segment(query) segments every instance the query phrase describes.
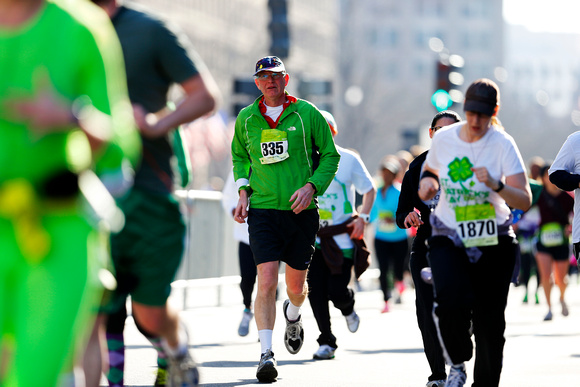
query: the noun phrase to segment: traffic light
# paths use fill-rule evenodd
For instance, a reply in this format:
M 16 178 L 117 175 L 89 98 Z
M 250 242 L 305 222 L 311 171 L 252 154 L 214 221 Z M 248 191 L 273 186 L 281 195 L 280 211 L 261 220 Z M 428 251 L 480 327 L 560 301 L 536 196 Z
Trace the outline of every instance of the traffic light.
M 462 57 L 458 55 L 441 55 L 436 62 L 436 78 L 435 91 L 431 98 L 431 101 L 438 111 L 446 110 L 451 107 L 453 103 L 460 103 L 463 99 L 463 94 L 459 89 L 464 80 L 460 70 L 464 66 L 464 61 Z
M 254 79 L 236 78 L 233 84 L 233 97 L 232 99 L 233 115 L 236 116 L 239 114 L 240 110 L 252 103 L 257 97 L 261 95 L 260 90 L 256 86 Z
M 451 89 L 452 85 L 450 81 L 449 76 L 451 72 L 451 65 L 444 63 L 439 59 L 436 64 L 436 85 L 435 90 L 443 90 L 447 92 Z
M 332 96 L 332 81 L 317 79 L 300 79 L 298 87 L 298 93 L 299 97 L 307 100 L 313 103 L 321 110 L 330 111 L 332 106 L 331 102 Z
M 270 32 L 271 40 L 270 49 L 270 53 L 281 58 L 285 58 L 289 57 L 290 39 L 287 11 L 287 0 L 268 0 L 268 5 L 271 15 L 271 19 L 268 28 Z
M 447 91 L 442 89 L 438 89 L 431 97 L 431 102 L 438 112 L 449 109 L 452 106 L 453 102 L 450 95 Z

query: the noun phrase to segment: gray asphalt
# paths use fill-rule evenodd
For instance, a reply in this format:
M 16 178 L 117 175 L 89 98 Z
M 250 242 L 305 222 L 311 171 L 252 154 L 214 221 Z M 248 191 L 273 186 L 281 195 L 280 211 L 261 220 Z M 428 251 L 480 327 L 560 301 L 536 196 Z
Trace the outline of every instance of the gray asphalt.
M 348 331 L 344 319 L 336 309 L 332 309 L 333 330 L 338 339 L 339 347 L 334 360 L 316 361 L 311 358 L 318 346 L 316 342 L 318 332 L 308 301 L 303 306 L 305 341 L 300 353 L 292 355 L 287 352 L 283 343 L 282 296 L 277 305 L 278 317 L 274 332 L 273 350 L 278 363 L 279 376 L 275 386 L 398 386 L 425 386 L 429 371 L 416 321 L 413 289 L 408 289 L 403 295 L 401 304 L 392 305 L 389 313 L 381 314 L 382 297 L 374 279 L 366 279 L 356 297 L 356 309 L 361 318 L 360 330 L 353 334 Z M 570 312 L 568 318 L 561 315 L 557 288 L 552 291 L 554 319 L 549 322 L 542 321 L 547 309 L 543 295 L 540 291 L 540 305 L 522 305 L 523 291 L 522 287 L 512 287 L 506 312 L 507 325 L 503 372 L 500 385 L 507 387 L 557 387 L 580 386 L 580 286 L 574 275 L 566 294 Z M 243 308 L 239 289 L 234 280 L 222 285 L 220 294 L 221 306 L 212 306 L 218 299 L 216 287 L 210 282 L 199 281 L 185 291 L 188 308 L 180 313 L 191 334 L 191 350 L 200 367 L 202 386 L 245 386 L 258 384 L 255 374 L 260 352 L 256 328 L 253 320 L 248 337 L 238 337 L 237 330 Z M 152 386 L 155 376 L 156 353 L 135 328 L 133 321 L 129 317 L 126 330 L 127 353 L 125 385 L 130 386 Z M 184 290 L 175 288 L 171 301 L 179 308 L 183 307 Z M 473 359 L 467 364 L 468 376 L 467 386 L 472 384 Z

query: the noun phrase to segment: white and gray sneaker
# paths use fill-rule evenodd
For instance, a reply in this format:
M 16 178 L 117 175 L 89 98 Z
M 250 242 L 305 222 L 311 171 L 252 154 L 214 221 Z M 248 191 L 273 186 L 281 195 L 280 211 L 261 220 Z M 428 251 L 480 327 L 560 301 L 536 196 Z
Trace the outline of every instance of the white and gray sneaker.
M 446 380 L 434 380 L 433 381 L 429 381 L 426 385 L 426 387 L 445 387 Z
M 333 348 L 328 345 L 324 344 L 319 347 L 319 349 L 313 354 L 313 359 L 320 360 L 325 360 L 332 359 L 336 356 L 334 355 L 336 348 Z
M 354 310 L 353 311 L 353 312 L 345 317 L 347 325 L 349 331 L 353 333 L 357 331 L 359 327 L 360 322 L 360 318 Z
M 460 364 L 451 366 L 446 383 L 445 382 L 445 387 L 462 387 L 465 385 L 467 378 L 465 365 L 462 363 Z
M 297 354 L 300 350 L 303 344 L 304 340 L 304 334 L 302 321 L 301 316 L 295 321 L 290 321 L 287 316 L 286 312 L 290 301 L 285 299 L 283 306 L 283 311 L 286 322 L 286 328 L 284 336 L 284 342 L 287 349 L 291 354 Z
M 175 357 L 168 356 L 168 361 L 169 364 L 168 371 L 169 380 L 167 385 L 170 387 L 191 387 L 199 385 L 199 372 L 196 364 L 188 350 L 183 353 Z
M 561 305 L 562 309 L 562 315 L 566 317 L 567 316 L 569 315 L 569 311 L 566 302 L 564 300 L 560 300 Z
M 239 336 L 247 336 L 249 332 L 249 326 L 252 319 L 254 315 L 253 314 L 251 310 L 247 309 L 245 309 L 243 313 L 243 316 L 239 326 L 238 331 Z
M 261 358 L 258 366 L 256 375 L 259 382 L 270 383 L 276 381 L 278 373 L 276 369 L 277 362 L 274 357 L 274 354 L 269 348 L 265 353 L 261 354 Z

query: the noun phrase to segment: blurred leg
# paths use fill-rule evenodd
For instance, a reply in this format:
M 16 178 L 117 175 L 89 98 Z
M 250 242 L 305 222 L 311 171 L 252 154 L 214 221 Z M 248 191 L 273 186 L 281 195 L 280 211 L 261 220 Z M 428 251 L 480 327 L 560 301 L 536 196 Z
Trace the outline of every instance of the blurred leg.
M 540 276 L 540 281 L 544 291 L 549 310 L 551 310 L 551 289 L 552 285 L 550 276 L 551 277 L 553 261 L 552 257 L 548 254 L 543 252 L 537 252 L 536 259 Z

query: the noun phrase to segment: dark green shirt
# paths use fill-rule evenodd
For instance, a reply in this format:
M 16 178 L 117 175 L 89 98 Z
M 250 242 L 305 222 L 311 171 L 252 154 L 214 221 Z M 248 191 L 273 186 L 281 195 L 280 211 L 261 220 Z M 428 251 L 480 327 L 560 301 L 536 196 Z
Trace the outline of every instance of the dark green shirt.
M 134 8 L 122 6 L 112 20 L 122 46 L 126 69 L 129 94 L 132 103 L 140 104 L 149 112 L 157 112 L 166 107 L 168 90 L 173 83 L 181 83 L 198 74 L 197 56 L 188 43 L 184 34 L 174 32 L 162 21 L 153 15 Z M 143 161 L 135 177 L 135 187 L 154 193 L 167 194 L 172 191 L 173 173 L 170 162 L 173 152 L 168 136 L 156 139 L 143 139 Z

